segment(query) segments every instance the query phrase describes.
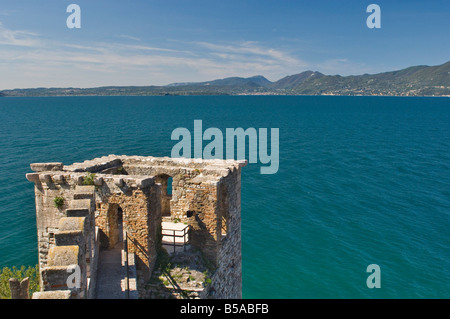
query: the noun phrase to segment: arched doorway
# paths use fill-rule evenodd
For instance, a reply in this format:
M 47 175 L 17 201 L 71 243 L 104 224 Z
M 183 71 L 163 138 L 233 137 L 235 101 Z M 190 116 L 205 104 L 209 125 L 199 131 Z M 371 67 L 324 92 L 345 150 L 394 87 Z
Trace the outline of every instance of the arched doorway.
M 108 248 L 113 248 L 120 243 L 121 246 L 123 239 L 123 211 L 121 207 L 117 204 L 110 204 L 108 209 L 107 216 L 107 230 L 108 244 Z
M 122 287 L 122 281 L 124 277 L 123 260 L 123 256 L 122 252 L 123 246 L 123 222 L 124 218 L 122 208 L 117 204 L 110 204 L 107 213 L 107 224 L 106 233 L 108 241 L 107 249 L 103 249 L 99 252 L 96 285 L 96 299 L 124 299 L 124 293 Z

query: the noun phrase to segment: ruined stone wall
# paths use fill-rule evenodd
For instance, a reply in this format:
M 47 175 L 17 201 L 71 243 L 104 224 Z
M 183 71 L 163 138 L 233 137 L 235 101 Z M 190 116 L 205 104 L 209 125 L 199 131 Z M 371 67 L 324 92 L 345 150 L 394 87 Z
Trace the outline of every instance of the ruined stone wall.
M 216 214 L 217 208 L 217 181 L 201 181 L 201 176 L 185 184 L 183 191 L 181 202 L 184 210 L 190 212 L 191 217 L 187 218 L 188 223 L 191 228 L 190 237 L 191 235 L 191 244 L 199 248 L 212 266 L 217 267 L 217 259 L 219 238 L 217 235 L 218 219 Z
M 221 180 L 217 187 L 217 195 L 216 220 L 217 226 L 216 230 L 217 244 L 217 268 L 211 279 L 211 284 L 203 293 L 201 298 L 233 299 L 238 298 L 242 298 L 242 268 L 241 245 L 241 194 L 240 183 L 241 175 L 240 168 L 236 168 L 233 172 Z
M 162 196 L 161 210 L 164 216 L 170 216 L 184 221 L 188 205 L 184 199 L 185 197 L 185 191 L 184 186 L 186 182 L 200 174 L 202 172 L 197 168 L 193 168 L 189 167 L 164 165 L 157 166 L 153 166 L 149 163 L 130 159 L 124 161 L 123 167 L 130 175 L 149 176 L 155 176 L 155 183 L 161 184 Z M 167 188 L 167 178 L 172 176 L 172 195 L 169 197 L 165 191 Z
M 104 248 L 112 247 L 117 243 L 118 237 L 118 209 L 122 209 L 122 227 L 128 238 L 128 249 L 130 253 L 135 253 L 138 268 L 145 271 L 149 276 L 156 261 L 157 253 L 158 227 L 161 223 L 160 198 L 160 187 L 156 184 L 150 184 L 143 188 L 135 188 L 130 181 L 129 177 L 123 176 L 124 180 L 121 186 L 113 186 L 109 181 L 105 179 L 101 186 L 98 187 L 96 192 L 97 198 L 97 211 L 96 224 L 99 228 L 101 233 L 100 242 Z
M 170 217 L 189 224 L 191 228 L 190 235 L 190 243 L 200 249 L 211 265 L 217 267 L 221 234 L 220 234 L 218 214 L 218 186 L 219 181 L 230 173 L 230 169 L 223 169 L 223 167 L 206 167 L 205 163 L 201 161 L 192 161 L 191 165 L 187 166 L 185 160 L 182 166 L 174 165 L 170 162 L 165 165 L 146 165 L 145 161 L 133 159 L 125 159 L 123 166 L 126 171 L 130 174 L 152 176 L 156 176 L 155 180 L 161 183 L 162 188 L 166 187 L 166 180 L 168 176 L 173 177 L 172 188 L 172 194 L 170 202 Z

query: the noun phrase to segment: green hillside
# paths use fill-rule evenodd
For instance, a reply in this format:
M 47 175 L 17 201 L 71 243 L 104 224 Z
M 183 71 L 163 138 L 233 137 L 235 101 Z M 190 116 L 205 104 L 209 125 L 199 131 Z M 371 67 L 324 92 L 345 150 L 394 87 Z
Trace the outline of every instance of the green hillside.
M 0 91 L 0 97 L 17 96 L 63 96 L 100 95 L 105 96 L 134 95 L 138 96 L 153 95 L 223 95 L 256 94 L 307 95 L 373 95 L 396 96 L 450 96 L 450 62 L 436 66 L 415 66 L 400 70 L 369 75 L 370 74 L 348 76 L 332 75 L 325 75 L 319 72 L 307 71 L 285 77 L 275 82 L 270 81 L 260 75 L 247 78 L 237 77 L 232 77 L 205 82 L 175 83 L 164 86 L 115 86 L 92 88 L 41 88 L 8 90 Z

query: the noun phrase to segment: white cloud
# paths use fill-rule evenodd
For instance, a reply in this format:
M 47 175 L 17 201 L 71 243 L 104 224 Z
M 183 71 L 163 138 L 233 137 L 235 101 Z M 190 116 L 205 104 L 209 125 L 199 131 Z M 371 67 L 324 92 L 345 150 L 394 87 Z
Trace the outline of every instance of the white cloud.
M 10 30 L 4 27 L 0 21 L 0 45 L 16 46 L 27 47 L 31 47 L 40 45 L 39 34 L 33 32 L 20 30 Z
M 254 42 L 248 42 L 228 44 L 219 44 L 203 42 L 187 43 L 178 43 L 174 46 L 172 42 L 170 47 L 150 46 L 145 44 L 109 43 L 67 43 L 40 39 L 38 35 L 30 32 L 8 30 L 0 26 L 0 44 L 10 46 L 0 51 L 1 74 L 8 74 L 6 82 L 0 82 L 0 89 L 19 87 L 52 86 L 76 86 L 81 87 L 111 85 L 162 85 L 174 82 L 204 81 L 233 76 L 250 76 L 261 74 L 276 80 L 292 70 L 301 68 L 305 63 L 280 50 L 264 47 Z M 20 50 L 19 46 L 27 46 L 28 50 Z M 0 81 L 6 81 L 4 77 Z
M 140 38 L 128 35 L 120 34 L 122 35 L 118 35 L 115 37 L 120 38 L 136 41 L 139 42 L 142 40 Z
M 113 85 L 163 85 L 175 82 L 205 81 L 233 76 L 246 76 L 263 75 L 273 81 L 289 75 L 313 68 L 322 72 L 335 70 L 350 69 L 355 65 L 345 60 L 330 60 L 316 67 L 285 51 L 252 41 L 223 43 L 201 42 L 187 42 L 167 40 L 164 45 L 149 45 L 140 39 L 125 35 L 117 36 L 118 42 L 91 42 L 67 43 L 60 40 L 51 40 L 29 31 L 7 29 L 0 22 L 0 85 L 0 89 L 35 87 L 89 87 Z M 132 40 L 139 43 L 132 44 L 119 41 L 119 39 Z
M 197 44 L 219 54 L 233 53 L 236 55 L 232 55 L 228 57 L 241 57 L 245 56 L 250 57 L 258 56 L 260 57 L 271 58 L 268 61 L 276 62 L 280 64 L 284 64 L 288 63 L 294 66 L 303 66 L 306 64 L 304 62 L 296 58 L 292 57 L 286 53 L 276 49 L 272 48 L 267 48 L 259 45 L 255 42 L 248 41 L 238 44 L 230 44 L 226 45 L 204 42 L 198 42 Z

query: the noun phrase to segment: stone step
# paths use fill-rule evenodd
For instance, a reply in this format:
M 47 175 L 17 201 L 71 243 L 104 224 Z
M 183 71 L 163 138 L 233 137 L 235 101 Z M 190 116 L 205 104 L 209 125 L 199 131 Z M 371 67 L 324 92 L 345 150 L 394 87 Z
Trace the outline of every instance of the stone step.
M 67 217 L 87 217 L 89 214 L 90 210 L 87 208 L 70 208 L 66 210 L 66 213 Z
M 86 231 L 87 225 L 86 217 L 64 217 L 60 219 L 58 225 L 59 231 L 55 235 L 55 241 L 57 246 L 83 245 L 85 245 L 85 240 L 84 236 Z
M 58 227 L 59 231 L 85 231 L 86 224 L 86 218 L 84 217 L 64 217 L 59 220 Z
M 91 199 L 75 199 L 69 202 L 69 208 L 85 208 L 90 209 L 91 205 Z
M 48 267 L 55 266 L 69 266 L 75 264 L 79 264 L 79 258 L 80 250 L 79 246 L 71 245 L 73 246 L 57 246 L 50 248 L 48 255 Z
M 89 215 L 90 213 L 95 211 L 95 209 L 94 205 L 95 201 L 94 199 L 75 199 L 68 202 L 68 208 L 66 211 L 67 216 L 70 217 L 84 217 Z M 82 212 L 83 209 L 87 209 L 89 213 Z
M 77 185 L 73 196 L 74 200 L 83 199 L 88 199 L 93 200 L 95 195 L 94 193 L 95 191 L 95 186 L 85 185 Z
M 56 246 L 67 246 L 76 245 L 80 246 L 81 245 L 85 245 L 85 241 L 84 234 L 82 231 L 61 231 L 55 234 L 55 240 Z

